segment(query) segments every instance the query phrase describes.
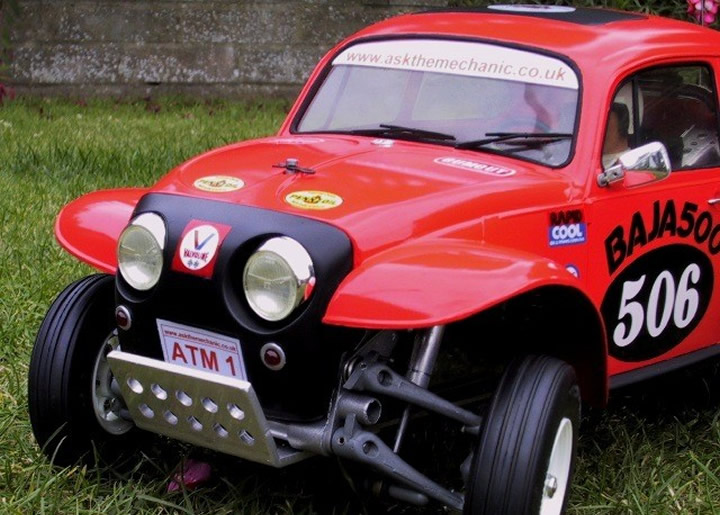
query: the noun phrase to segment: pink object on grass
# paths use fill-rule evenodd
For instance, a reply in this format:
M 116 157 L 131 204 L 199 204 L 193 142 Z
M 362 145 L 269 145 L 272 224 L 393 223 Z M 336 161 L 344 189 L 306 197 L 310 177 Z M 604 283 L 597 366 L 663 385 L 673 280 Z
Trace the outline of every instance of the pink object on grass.
M 208 463 L 197 461 L 192 459 L 188 459 L 183 462 L 181 470 L 174 475 L 167 488 L 168 493 L 179 491 L 183 485 L 185 489 L 191 490 L 208 481 L 211 476 L 211 467 Z

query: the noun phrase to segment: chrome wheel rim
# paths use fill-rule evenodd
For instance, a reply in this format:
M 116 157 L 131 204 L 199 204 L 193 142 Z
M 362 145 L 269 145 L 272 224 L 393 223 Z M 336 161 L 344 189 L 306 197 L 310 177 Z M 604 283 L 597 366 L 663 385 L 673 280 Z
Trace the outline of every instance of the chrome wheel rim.
M 559 515 L 562 511 L 569 480 L 573 448 L 573 425 L 571 420 L 565 416 L 560 422 L 557 428 L 544 480 L 542 497 L 539 515 Z
M 121 396 L 113 391 L 114 377 L 107 361 L 107 354 L 119 345 L 117 337 L 113 332 L 101 347 L 95 360 L 92 378 L 92 400 L 93 408 L 97 421 L 104 430 L 113 435 L 121 435 L 133 428 L 134 424 L 119 415 L 121 409 L 126 410 L 126 406 Z

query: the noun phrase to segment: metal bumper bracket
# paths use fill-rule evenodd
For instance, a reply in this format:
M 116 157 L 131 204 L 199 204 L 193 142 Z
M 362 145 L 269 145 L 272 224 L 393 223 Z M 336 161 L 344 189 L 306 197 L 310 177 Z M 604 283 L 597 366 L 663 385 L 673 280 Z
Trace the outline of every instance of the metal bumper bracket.
M 256 462 L 278 467 L 284 466 L 306 458 L 307 454 L 288 447 L 279 447 L 275 441 L 251 383 L 244 381 L 115 350 L 109 353 L 107 357 L 111 369 L 118 383 L 132 419 L 139 428 Z

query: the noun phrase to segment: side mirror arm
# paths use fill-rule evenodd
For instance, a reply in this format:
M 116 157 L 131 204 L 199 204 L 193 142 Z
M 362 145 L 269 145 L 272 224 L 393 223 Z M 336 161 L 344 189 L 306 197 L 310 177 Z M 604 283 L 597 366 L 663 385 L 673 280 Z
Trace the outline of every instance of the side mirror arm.
M 606 187 L 613 183 L 624 180 L 625 175 L 625 171 L 620 163 L 615 162 L 617 163 L 611 166 L 602 172 L 597 176 L 597 182 L 600 187 Z

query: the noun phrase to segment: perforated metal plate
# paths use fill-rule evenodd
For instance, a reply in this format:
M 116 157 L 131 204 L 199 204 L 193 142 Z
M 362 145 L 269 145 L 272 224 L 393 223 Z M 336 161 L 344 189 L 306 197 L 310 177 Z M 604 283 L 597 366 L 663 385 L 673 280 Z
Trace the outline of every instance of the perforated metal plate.
M 112 351 L 108 356 L 108 361 L 135 424 L 142 429 L 253 461 L 279 467 L 286 465 L 304 458 L 305 454 L 288 448 L 279 448 L 271 435 L 268 425 L 251 383 L 244 381 L 119 351 Z

